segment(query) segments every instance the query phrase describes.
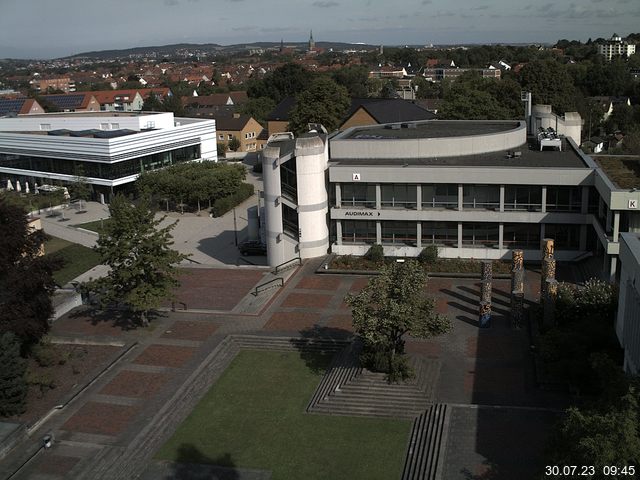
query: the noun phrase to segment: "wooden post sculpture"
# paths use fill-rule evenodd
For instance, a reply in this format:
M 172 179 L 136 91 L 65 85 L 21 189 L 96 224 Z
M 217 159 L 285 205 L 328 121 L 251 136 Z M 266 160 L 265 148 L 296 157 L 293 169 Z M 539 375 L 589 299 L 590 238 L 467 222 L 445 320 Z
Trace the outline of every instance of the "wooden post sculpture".
M 542 258 L 541 276 L 540 297 L 540 302 L 543 303 L 546 289 L 546 282 L 547 278 L 555 278 L 555 270 L 554 247 L 554 240 L 549 238 L 543 239 Z
M 512 251 L 511 285 L 511 300 L 510 304 L 511 312 L 511 326 L 514 328 L 520 328 L 522 320 L 523 312 L 524 286 L 524 281 L 525 273 L 524 266 L 523 251 L 517 249 Z
M 492 285 L 492 261 L 483 261 L 481 264 L 481 290 L 479 316 L 480 327 L 484 328 L 488 327 L 491 319 L 491 307 Z

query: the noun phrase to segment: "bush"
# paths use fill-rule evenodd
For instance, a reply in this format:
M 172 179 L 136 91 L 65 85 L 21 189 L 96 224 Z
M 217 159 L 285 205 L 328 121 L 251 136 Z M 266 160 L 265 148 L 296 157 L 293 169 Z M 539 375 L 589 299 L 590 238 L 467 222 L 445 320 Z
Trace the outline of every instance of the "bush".
M 20 343 L 17 337 L 11 331 L 0 336 L 0 416 L 8 416 L 23 413 L 25 409 L 27 390 L 27 384 L 25 379 L 26 363 L 24 359 L 20 356 Z
M 418 260 L 423 264 L 431 264 L 435 262 L 438 258 L 438 247 L 435 245 L 429 245 L 423 249 L 418 256 Z
M 377 349 L 373 346 L 366 346 L 363 350 L 360 356 L 360 362 L 366 368 L 372 371 L 377 372 L 386 373 L 389 383 L 396 383 L 408 380 L 414 377 L 414 372 L 412 368 L 409 364 L 407 355 L 403 353 L 397 353 L 392 356 L 390 351 L 386 349 Z
M 384 262 L 384 251 L 382 245 L 378 244 L 373 244 L 365 255 L 366 259 L 375 263 L 380 264 Z
M 40 367 L 48 367 L 56 365 L 63 365 L 66 363 L 67 359 L 66 355 L 62 354 L 54 345 L 46 341 L 41 341 L 40 343 L 32 347 L 31 352 L 32 357 Z
M 35 372 L 29 371 L 26 380 L 29 385 L 38 388 L 39 392 L 40 398 L 49 390 L 56 388 L 56 385 L 49 372 Z
M 220 217 L 250 197 L 254 194 L 254 187 L 252 184 L 242 183 L 236 193 L 229 196 L 217 199 L 213 204 L 211 211 L 212 217 Z

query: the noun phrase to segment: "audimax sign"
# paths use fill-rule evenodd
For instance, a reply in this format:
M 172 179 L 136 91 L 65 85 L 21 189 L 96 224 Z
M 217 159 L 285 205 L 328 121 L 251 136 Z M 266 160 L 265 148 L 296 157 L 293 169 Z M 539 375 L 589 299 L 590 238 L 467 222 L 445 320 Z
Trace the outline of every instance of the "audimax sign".
M 359 211 L 357 210 L 355 211 L 346 211 L 344 214 L 346 218 L 348 216 L 353 217 L 369 217 L 380 216 L 380 212 L 363 211 Z

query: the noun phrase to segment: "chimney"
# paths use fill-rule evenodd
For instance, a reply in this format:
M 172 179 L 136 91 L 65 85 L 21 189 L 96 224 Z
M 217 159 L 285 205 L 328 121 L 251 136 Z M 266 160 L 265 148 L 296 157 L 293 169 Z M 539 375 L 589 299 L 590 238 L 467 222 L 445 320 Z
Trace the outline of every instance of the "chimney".
M 240 113 L 235 113 L 234 111 L 233 116 L 233 118 L 236 119 L 240 118 Z

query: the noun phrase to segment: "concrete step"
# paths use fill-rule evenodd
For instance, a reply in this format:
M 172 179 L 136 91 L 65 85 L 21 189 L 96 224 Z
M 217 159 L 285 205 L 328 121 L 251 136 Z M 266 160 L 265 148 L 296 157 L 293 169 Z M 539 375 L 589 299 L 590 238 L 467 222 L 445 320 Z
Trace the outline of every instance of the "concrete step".
M 392 418 L 414 418 L 416 414 L 412 411 L 408 411 L 407 409 L 395 409 L 363 406 L 353 407 L 330 407 L 323 405 L 318 405 L 312 412 L 332 415 L 349 416 L 370 416 Z
M 441 466 L 449 414 L 446 404 L 436 404 L 426 410 L 415 419 L 413 427 L 403 473 L 402 480 L 436 480 Z
M 393 400 L 395 399 L 416 400 L 420 400 L 428 398 L 427 392 L 417 391 L 398 391 L 391 389 L 385 389 L 365 387 L 353 384 L 342 386 L 339 390 L 338 390 L 331 394 L 331 396 L 346 395 L 363 398 L 363 399 L 370 398 Z

